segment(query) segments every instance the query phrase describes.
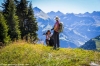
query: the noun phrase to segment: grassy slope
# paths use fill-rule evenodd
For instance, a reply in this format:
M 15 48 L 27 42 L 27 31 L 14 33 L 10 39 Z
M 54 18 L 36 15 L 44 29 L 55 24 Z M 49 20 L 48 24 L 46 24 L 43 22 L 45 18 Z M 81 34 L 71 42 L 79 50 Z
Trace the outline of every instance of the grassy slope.
M 96 48 L 100 51 L 100 40 L 96 39 L 100 37 L 97 37 L 92 40 L 94 40 L 96 44 Z
M 97 48 L 100 48 L 100 40 L 96 40 L 96 44 Z
M 98 36 L 93 39 L 96 43 L 97 50 L 98 49 L 100 49 L 100 35 Z
M 50 47 L 47 47 L 40 44 L 36 45 L 30 44 L 23 42 L 18 42 L 16 43 L 10 44 L 10 45 L 5 47 L 2 49 L 0 49 L 0 64 L 9 64 L 7 63 L 12 64 L 29 64 L 35 66 L 40 66 L 38 65 L 45 66 L 74 66 L 89 65 L 89 64 L 91 61 L 98 62 L 100 61 L 100 52 L 89 51 L 80 49 L 74 49 L 66 48 L 62 48 L 59 50 L 54 50 Z

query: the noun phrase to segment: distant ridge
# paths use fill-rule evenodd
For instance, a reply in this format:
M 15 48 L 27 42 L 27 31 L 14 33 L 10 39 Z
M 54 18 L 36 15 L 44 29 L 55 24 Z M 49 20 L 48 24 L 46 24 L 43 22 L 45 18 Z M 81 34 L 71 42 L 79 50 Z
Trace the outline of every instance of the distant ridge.
M 64 30 L 60 35 L 60 46 L 66 48 L 67 48 L 69 44 L 71 48 L 75 48 L 79 47 L 84 44 L 91 39 L 99 35 L 100 35 L 100 11 L 94 11 L 91 13 L 87 12 L 82 14 L 81 13 L 79 14 L 69 13 L 63 14 L 62 12 L 58 11 L 56 12 L 52 11 L 48 13 L 43 12 L 40 8 L 36 7 L 34 9 L 33 7 L 35 16 L 37 19 L 39 29 L 38 33 L 38 37 L 44 41 L 45 43 L 45 36 L 42 35 L 43 32 L 44 34 L 47 30 L 51 30 L 53 27 L 55 22 L 54 18 L 56 17 L 54 16 L 59 16 L 60 20 L 64 25 Z M 52 33 L 54 32 L 52 31 L 51 31 Z

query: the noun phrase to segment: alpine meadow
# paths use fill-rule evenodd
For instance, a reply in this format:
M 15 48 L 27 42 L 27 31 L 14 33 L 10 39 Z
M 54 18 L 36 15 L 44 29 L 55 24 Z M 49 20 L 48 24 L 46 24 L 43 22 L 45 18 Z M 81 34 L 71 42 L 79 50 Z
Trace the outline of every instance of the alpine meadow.
M 100 1 L 98 0 L 72 0 L 25 0 L 0 0 L 0 66 L 100 66 L 100 9 L 98 9 L 98 7 L 100 4 L 98 4 Z M 94 2 L 95 3 L 90 3 L 90 2 Z

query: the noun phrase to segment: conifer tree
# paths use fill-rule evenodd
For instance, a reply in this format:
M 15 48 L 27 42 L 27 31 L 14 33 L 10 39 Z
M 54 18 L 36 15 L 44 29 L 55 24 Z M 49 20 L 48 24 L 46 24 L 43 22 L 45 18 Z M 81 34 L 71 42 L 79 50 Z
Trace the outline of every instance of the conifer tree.
M 0 42 L 2 42 L 6 44 L 7 43 L 10 41 L 10 37 L 8 35 L 8 27 L 6 23 L 6 19 L 5 21 L 3 14 L 2 16 L 2 13 L 0 13 Z
M 38 26 L 36 20 L 35 16 L 34 18 L 34 13 L 32 8 L 32 4 L 30 3 L 28 10 L 27 25 L 27 30 L 31 37 L 29 37 L 33 40 L 31 41 L 35 41 L 37 38 L 37 33 L 36 33 L 38 30 Z
M 15 5 L 14 0 L 6 0 L 3 4 L 3 14 L 7 22 L 8 28 L 9 28 L 8 33 L 10 36 L 11 40 L 16 40 L 14 39 L 18 40 L 20 37 L 19 23 L 19 20 L 17 15 L 16 14 L 16 9 Z
M 24 35 L 25 37 L 27 33 L 26 31 L 26 28 L 25 28 L 27 20 L 28 9 L 27 4 L 28 6 L 28 2 L 25 0 L 20 0 L 16 7 L 17 9 L 17 14 L 19 18 L 19 24 L 21 32 L 21 37 L 23 40 Z

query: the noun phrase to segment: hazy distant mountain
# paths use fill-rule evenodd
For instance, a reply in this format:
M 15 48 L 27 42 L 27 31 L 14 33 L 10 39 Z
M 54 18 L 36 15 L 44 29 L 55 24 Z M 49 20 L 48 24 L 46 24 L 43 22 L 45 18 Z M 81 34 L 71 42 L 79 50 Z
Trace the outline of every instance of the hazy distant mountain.
M 58 11 L 56 12 L 52 11 L 48 13 L 47 13 L 49 17 L 50 15 L 50 18 L 54 19 L 54 17 L 59 16 L 63 16 L 64 14 L 62 12 Z
M 83 14 L 79 14 L 69 13 L 64 14 L 59 11 L 57 12 L 52 11 L 48 13 L 43 12 L 42 10 L 37 7 L 33 8 L 35 15 L 36 19 L 37 17 L 38 27 L 39 25 L 38 37 L 43 40 L 45 39 L 45 36 L 42 35 L 42 33 L 46 32 L 46 31 L 51 29 L 53 26 L 55 22 L 54 18 L 55 16 L 59 16 L 60 17 L 60 21 L 62 22 L 64 26 L 64 30 L 60 35 L 60 41 L 61 47 L 71 47 L 73 48 L 78 47 L 84 44 L 84 43 L 92 38 L 93 38 L 99 35 L 100 33 L 100 12 L 98 11 L 99 12 L 94 11 L 93 13 L 89 13 L 87 12 Z M 52 32 L 53 34 L 53 31 Z

